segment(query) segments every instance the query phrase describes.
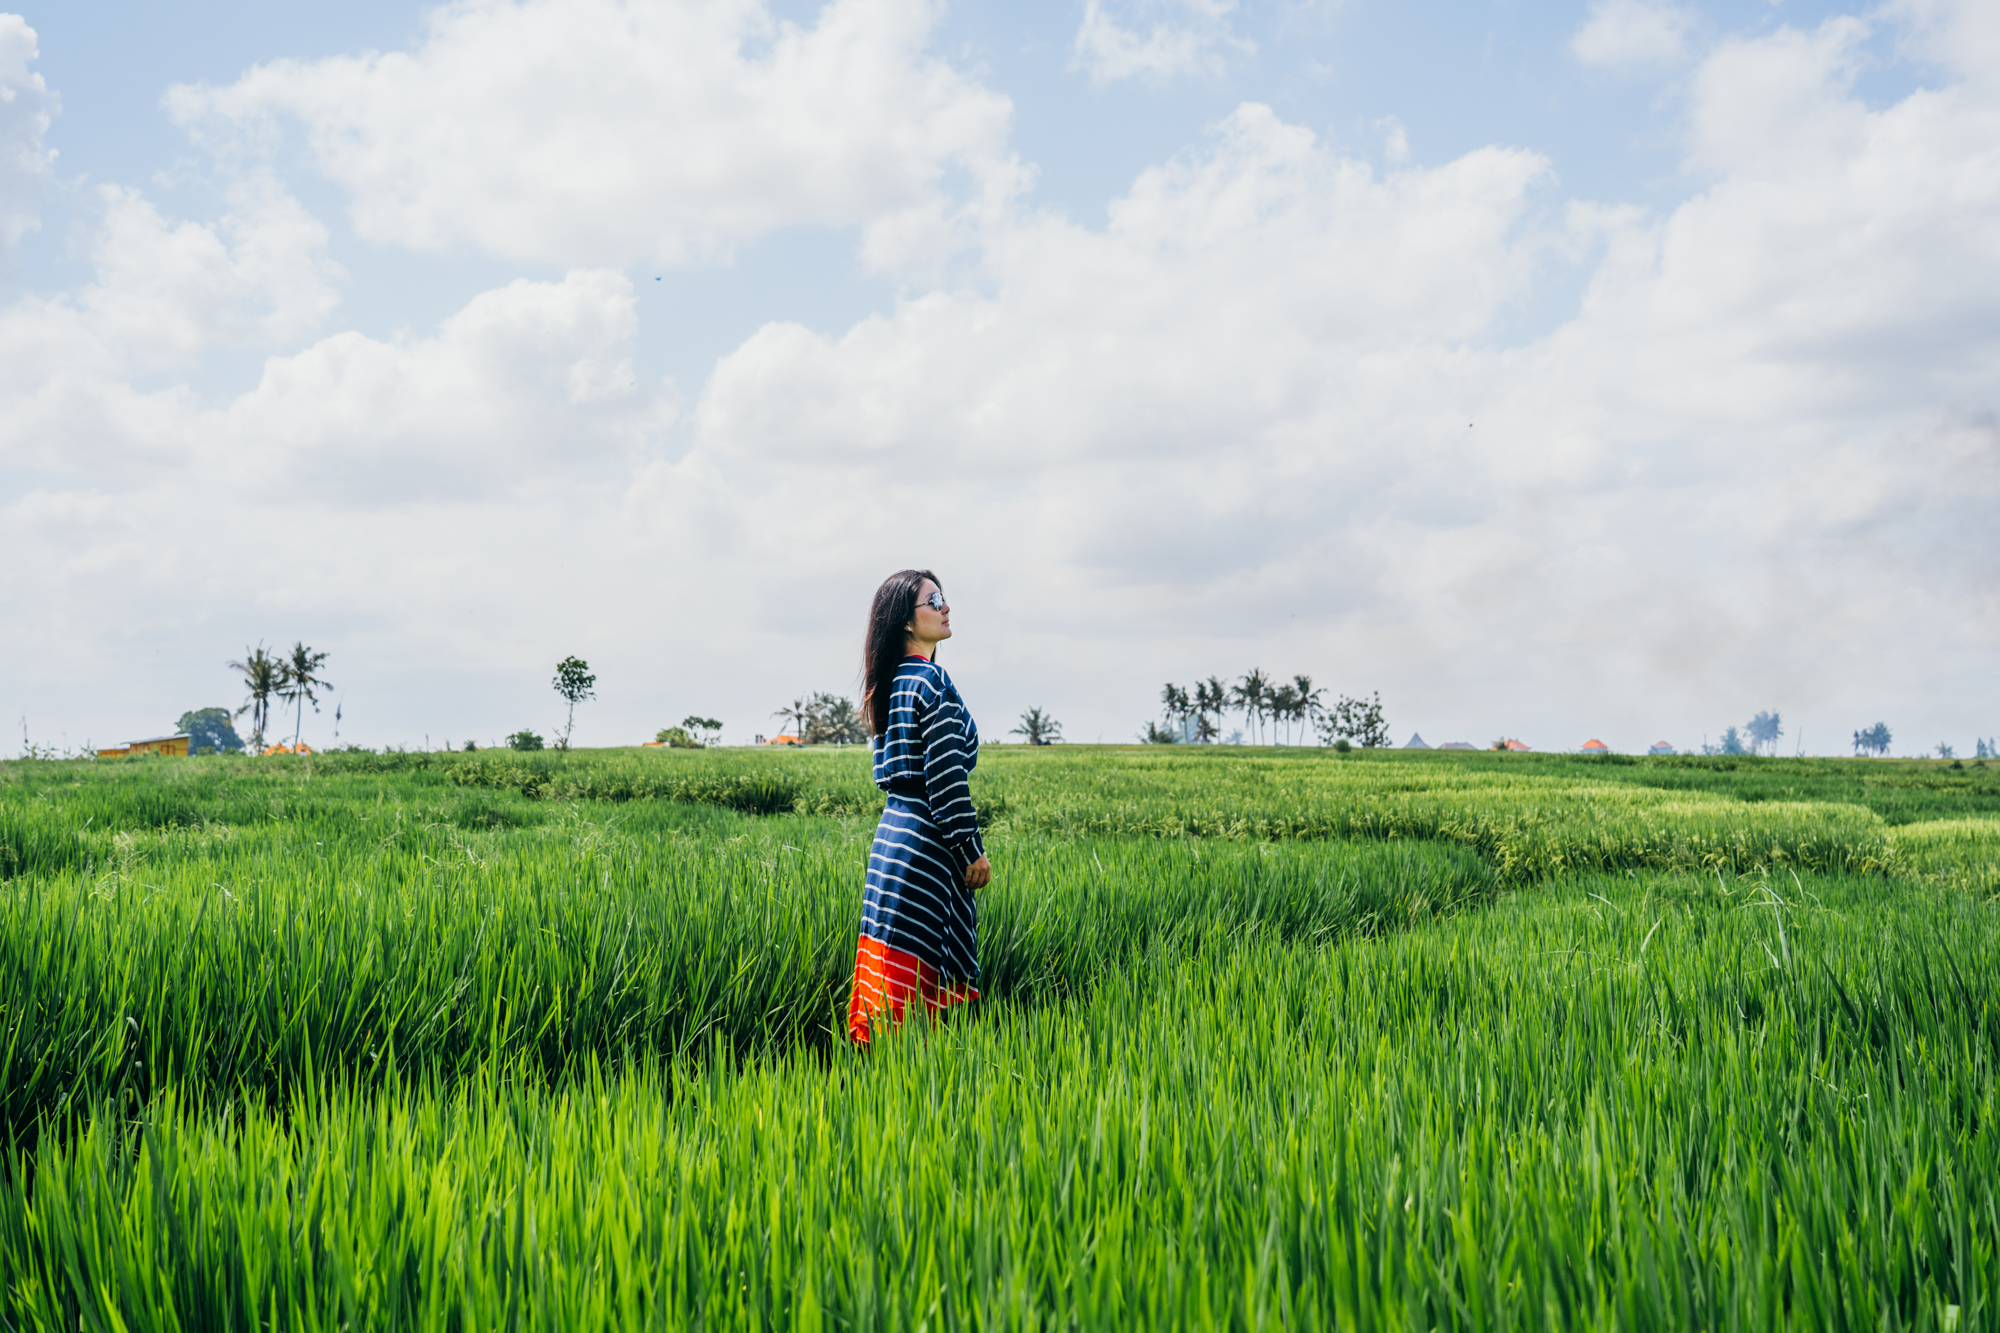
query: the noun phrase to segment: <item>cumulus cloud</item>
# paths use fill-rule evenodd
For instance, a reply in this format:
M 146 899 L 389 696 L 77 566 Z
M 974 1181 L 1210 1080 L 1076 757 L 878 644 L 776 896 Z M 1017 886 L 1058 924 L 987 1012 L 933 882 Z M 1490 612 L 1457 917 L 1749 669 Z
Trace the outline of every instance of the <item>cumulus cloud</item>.
M 984 719 L 1040 704 L 1079 738 L 1129 736 L 1166 679 L 1262 666 L 1383 693 L 1393 718 L 1437 739 L 1519 734 L 1539 745 L 1680 740 L 1775 705 L 1814 750 L 1883 715 L 1902 733 L 1944 726 L 1986 692 L 2000 635 L 2000 524 L 2000 96 L 1977 78 L 1950 78 L 1881 107 L 1855 97 L 1856 20 L 1719 43 L 1688 79 L 1684 129 L 1691 197 L 1659 212 L 1563 199 L 1550 161 L 1525 148 L 1489 147 L 1437 164 L 1370 164 L 1254 103 L 1118 191 L 1101 226 L 1009 207 L 982 222 L 973 268 L 842 330 L 771 323 L 721 361 L 678 426 L 671 392 L 632 373 L 638 311 L 625 277 L 599 268 L 494 289 L 420 336 L 333 335 L 271 357 L 254 387 L 224 403 L 134 386 L 140 347 L 97 297 L 15 305 L 0 318 L 35 332 L 0 349 L 63 346 L 61 373 L 0 375 L 5 461 L 38 477 L 0 507 L 0 563 L 32 575 L 0 611 L 0 666 L 43 691 L 102 689 L 126 634 L 217 659 L 255 635 L 323 637 L 367 680 L 398 682 L 376 740 L 532 725 L 548 664 L 579 651 L 616 687 L 578 726 L 588 742 L 624 739 L 698 709 L 747 734 L 780 698 L 850 683 L 855 633 L 875 578 L 907 563 L 939 568 L 959 605 L 952 666 Z M 1507 338 L 1509 306 L 1581 278 L 1576 313 L 1546 334 Z M 155 515 L 217 514 L 210 527 L 161 525 Z M 146 242 L 171 249 L 178 229 L 157 222 Z
M 178 86 L 167 97 L 171 112 L 206 142 L 238 151 L 266 150 L 292 121 L 302 126 L 314 165 L 349 193 L 354 224 L 366 239 L 428 251 L 466 245 L 497 256 L 569 265 L 656 259 L 669 265 L 727 256 L 734 246 L 781 227 L 818 225 L 871 227 L 870 257 L 890 266 L 949 242 L 956 220 L 1005 203 L 1025 180 L 1006 144 L 1011 103 L 925 51 L 936 15 L 935 0 L 831 0 L 809 28 L 773 18 L 762 0 L 460 0 L 431 12 L 426 39 L 413 51 L 261 65 L 226 87 Z M 944 183 L 947 172 L 962 172 L 973 184 L 955 194 Z
M 1628 68 L 1666 65 L 1678 62 L 1686 55 L 1686 39 L 1700 17 L 1692 8 L 1666 0 L 1592 0 L 1586 20 L 1573 36 L 1569 46 L 1574 57 L 1585 65 L 1610 68 Z
M 30 69 L 38 55 L 36 32 L 18 14 L 0 13 L 0 250 L 4 250 L 37 224 L 40 188 L 56 155 L 43 145 L 57 101 L 41 76 Z
M 0 506 L 0 564 L 18 572 L 0 620 L 0 676 L 43 702 L 87 681 L 77 716 L 121 716 L 120 684 L 87 664 L 129 659 L 140 643 L 149 663 L 162 643 L 178 649 L 147 687 L 223 703 L 220 658 L 243 640 L 296 634 L 333 647 L 350 668 L 347 711 L 386 727 L 432 700 L 462 729 L 467 682 L 540 663 L 545 639 L 587 644 L 601 627 L 632 624 L 631 587 L 612 574 L 628 544 L 615 521 L 631 478 L 653 458 L 674 414 L 670 392 L 633 376 L 634 292 L 622 273 L 577 270 L 558 282 L 516 282 L 478 296 L 428 334 L 380 341 L 347 331 L 267 361 L 255 387 L 216 405 L 176 388 L 140 392 L 108 365 L 77 365 L 70 390 L 28 430 L 8 430 L 0 456 L 17 488 Z M 688 552 L 675 546 L 673 569 L 689 568 Z M 11 395 L 0 419 L 18 421 Z
M 640 384 L 630 364 L 637 305 L 628 278 L 615 271 L 579 269 L 560 282 L 519 281 L 476 297 L 429 336 L 380 340 L 345 331 L 266 362 L 254 388 L 212 407 L 180 388 L 140 394 L 121 373 L 117 322 L 97 319 L 88 296 L 74 308 L 24 301 L 0 316 L 0 345 L 24 346 L 39 337 L 60 347 L 52 363 L 10 383 L 18 410 L 0 433 L 0 459 L 93 486 L 200 473 L 239 503 L 281 505 L 302 494 L 334 509 L 501 497 L 538 483 L 550 469 L 632 469 L 644 457 L 674 412 L 659 386 Z
M 1234 33 L 1230 20 L 1237 7 L 1235 0 L 1145 0 L 1123 5 L 1099 0 L 1086 0 L 1084 16 L 1074 39 L 1075 61 L 1099 85 L 1134 78 L 1157 82 L 1188 75 L 1209 76 L 1223 73 L 1232 57 L 1255 53 L 1255 43 Z
M 326 254 L 327 232 L 292 198 L 266 181 L 251 180 L 232 187 L 232 206 L 215 225 L 169 221 L 139 192 L 121 187 L 100 188 L 101 219 L 87 240 L 95 279 L 73 293 L 23 296 L 0 308 L 0 466 L 95 477 L 122 468 L 185 465 L 182 420 L 194 396 L 182 387 L 144 393 L 133 385 L 145 375 L 186 370 L 215 349 L 279 350 L 311 334 L 337 305 L 342 273 Z
M 1036 626 L 1021 663 L 1051 651 L 1079 652 L 1137 699 L 1184 623 L 1204 627 L 1200 664 L 1283 651 L 1473 714 L 1541 686 L 1600 716 L 1674 713 L 1728 688 L 1833 706 L 1865 679 L 1879 693 L 1966 690 L 2000 634 L 1984 571 L 2000 557 L 1991 514 L 2000 497 L 1993 310 L 2000 307 L 2000 135 L 1992 102 L 1966 86 L 1922 91 L 1879 111 L 1851 97 L 1851 23 L 1725 44 L 1698 72 L 1690 92 L 1688 162 L 1709 184 L 1667 216 L 1581 207 L 1564 223 L 1604 247 L 1575 320 L 1520 347 L 1492 343 L 1496 317 L 1564 241 L 1533 205 L 1548 165 L 1533 154 L 1487 149 L 1446 165 L 1377 175 L 1254 105 L 1238 111 L 1206 149 L 1142 174 L 1100 231 L 1042 217 L 990 241 L 979 291 L 929 294 L 834 338 L 791 325 L 766 328 L 717 368 L 697 413 L 702 453 L 778 494 L 868 496 L 875 512 L 963 512 L 931 544 Z M 874 546 L 833 517 L 797 525 L 795 554 L 865 568 Z

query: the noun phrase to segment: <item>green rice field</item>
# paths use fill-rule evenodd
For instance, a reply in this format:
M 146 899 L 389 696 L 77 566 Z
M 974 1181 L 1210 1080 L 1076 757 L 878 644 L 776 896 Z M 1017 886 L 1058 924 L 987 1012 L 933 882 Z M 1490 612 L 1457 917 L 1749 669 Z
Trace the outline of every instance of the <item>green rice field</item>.
M 973 1329 L 2000 1329 L 2000 765 L 1930 761 L 1656 758 L 1171 747 L 994 747 L 973 779 L 996 875 L 981 897 L 982 1000 L 934 1027 L 917 1020 L 857 1053 L 840 1037 L 876 794 L 859 751 L 380 754 L 0 763 L 0 1330 Z

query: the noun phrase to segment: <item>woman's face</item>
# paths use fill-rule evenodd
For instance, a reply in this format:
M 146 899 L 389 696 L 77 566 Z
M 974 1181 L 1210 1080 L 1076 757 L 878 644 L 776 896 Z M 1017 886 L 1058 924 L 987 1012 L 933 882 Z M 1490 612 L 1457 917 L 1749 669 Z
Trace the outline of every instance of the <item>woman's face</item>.
M 933 581 L 925 579 L 919 591 L 917 604 L 912 620 L 912 637 L 929 642 L 940 642 L 952 636 L 949 602 L 945 602 L 943 611 L 934 608 L 930 599 L 940 591 Z

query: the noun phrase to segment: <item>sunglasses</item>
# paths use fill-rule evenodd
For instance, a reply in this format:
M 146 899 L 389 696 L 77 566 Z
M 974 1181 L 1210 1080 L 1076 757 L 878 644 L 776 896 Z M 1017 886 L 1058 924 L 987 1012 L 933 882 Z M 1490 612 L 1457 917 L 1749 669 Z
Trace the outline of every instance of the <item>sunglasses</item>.
M 941 591 L 934 591 L 929 597 L 919 600 L 918 605 L 928 605 L 935 611 L 942 614 L 949 610 L 949 604 L 945 599 Z

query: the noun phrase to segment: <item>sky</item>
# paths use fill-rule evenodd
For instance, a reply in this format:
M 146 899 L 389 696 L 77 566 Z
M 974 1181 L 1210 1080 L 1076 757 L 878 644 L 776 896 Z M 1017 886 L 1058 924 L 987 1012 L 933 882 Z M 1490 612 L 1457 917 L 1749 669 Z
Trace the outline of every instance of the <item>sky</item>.
M 2000 734 L 2000 6 L 1954 0 L 1383 4 L 1382 0 L 831 0 L 462 0 L 449 4 L 64 1 L 0 11 L 0 718 L 37 746 L 107 745 L 168 731 L 186 709 L 243 702 L 230 662 L 258 644 L 322 648 L 334 690 L 298 721 L 311 744 L 434 746 L 562 727 L 554 663 L 576 654 L 598 673 L 573 743 L 633 744 L 691 714 L 721 718 L 726 742 L 778 731 L 774 711 L 811 691 L 856 694 L 862 624 L 875 585 L 900 567 L 936 570 L 958 631 L 941 653 L 990 741 L 1040 706 L 1076 741 L 1127 742 L 1158 716 L 1161 685 L 1261 670 L 1380 700 L 1397 741 L 1696 747 L 1764 709 L 1784 717 L 1783 752 L 1849 753 L 1854 730 L 1886 721 L 1901 755 Z

